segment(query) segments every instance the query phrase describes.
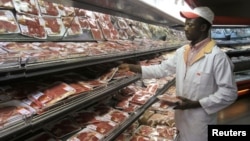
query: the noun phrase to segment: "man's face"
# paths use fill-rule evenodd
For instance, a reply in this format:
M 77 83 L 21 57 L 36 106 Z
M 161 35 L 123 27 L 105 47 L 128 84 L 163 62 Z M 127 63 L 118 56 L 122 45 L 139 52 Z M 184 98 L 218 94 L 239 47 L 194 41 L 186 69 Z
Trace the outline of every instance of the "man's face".
M 191 41 L 194 41 L 198 39 L 201 34 L 201 30 L 200 32 L 201 28 L 200 29 L 201 25 L 197 18 L 195 19 L 186 19 L 185 24 L 184 30 L 185 32 L 186 38 Z

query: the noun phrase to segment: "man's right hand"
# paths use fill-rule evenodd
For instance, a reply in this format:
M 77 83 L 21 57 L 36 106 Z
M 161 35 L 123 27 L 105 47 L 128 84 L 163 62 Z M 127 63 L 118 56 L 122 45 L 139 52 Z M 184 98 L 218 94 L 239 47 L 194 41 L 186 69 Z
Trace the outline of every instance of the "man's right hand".
M 128 71 L 130 71 L 129 64 L 125 63 L 121 64 L 118 66 L 119 71 L 118 69 L 118 72 L 122 73 Z

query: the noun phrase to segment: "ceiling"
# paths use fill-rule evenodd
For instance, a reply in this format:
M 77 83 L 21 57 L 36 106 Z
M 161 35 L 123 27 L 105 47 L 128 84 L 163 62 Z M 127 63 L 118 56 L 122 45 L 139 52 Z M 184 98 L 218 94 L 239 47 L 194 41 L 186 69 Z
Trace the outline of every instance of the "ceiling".
M 215 14 L 214 25 L 250 25 L 250 0 L 185 0 L 188 4 L 189 6 L 193 8 L 199 6 L 207 6 L 211 8 L 214 12 Z

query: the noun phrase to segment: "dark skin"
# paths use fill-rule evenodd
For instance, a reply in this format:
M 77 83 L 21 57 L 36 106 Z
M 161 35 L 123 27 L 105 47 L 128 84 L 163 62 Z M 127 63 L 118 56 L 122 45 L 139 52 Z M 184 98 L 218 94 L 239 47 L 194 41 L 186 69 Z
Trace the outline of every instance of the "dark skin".
M 209 37 L 209 30 L 211 26 L 208 22 L 201 18 L 197 18 L 195 19 L 186 19 L 184 29 L 187 40 L 191 41 L 191 45 L 194 45 L 199 42 Z M 178 97 L 181 101 L 182 102 L 178 102 L 174 108 L 174 109 L 178 109 L 182 110 L 196 108 L 202 107 L 201 106 L 199 102 L 200 101 L 195 101 L 188 99 L 187 98 L 178 96 L 177 99 Z M 128 71 L 132 71 L 138 73 L 142 73 L 142 70 L 140 65 L 128 64 L 121 64 L 119 67 L 119 71 L 121 72 Z

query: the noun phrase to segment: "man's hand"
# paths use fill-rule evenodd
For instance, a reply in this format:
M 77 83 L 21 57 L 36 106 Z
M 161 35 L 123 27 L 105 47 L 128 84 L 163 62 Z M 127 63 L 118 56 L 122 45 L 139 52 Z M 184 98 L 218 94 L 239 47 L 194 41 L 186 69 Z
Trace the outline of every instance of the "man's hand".
M 141 67 L 140 65 L 130 64 L 124 63 L 118 66 L 118 72 L 123 73 L 124 72 L 131 71 L 137 73 L 141 73 L 142 72 Z
M 176 109 L 184 110 L 187 109 L 198 108 L 202 106 L 200 105 L 199 101 L 193 101 L 189 99 L 179 96 L 177 98 L 181 100 L 181 102 L 178 102 L 176 106 L 173 108 Z
M 117 71 L 121 73 L 125 72 L 130 71 L 129 64 L 123 63 L 124 64 L 120 64 L 118 67 L 119 70 Z

